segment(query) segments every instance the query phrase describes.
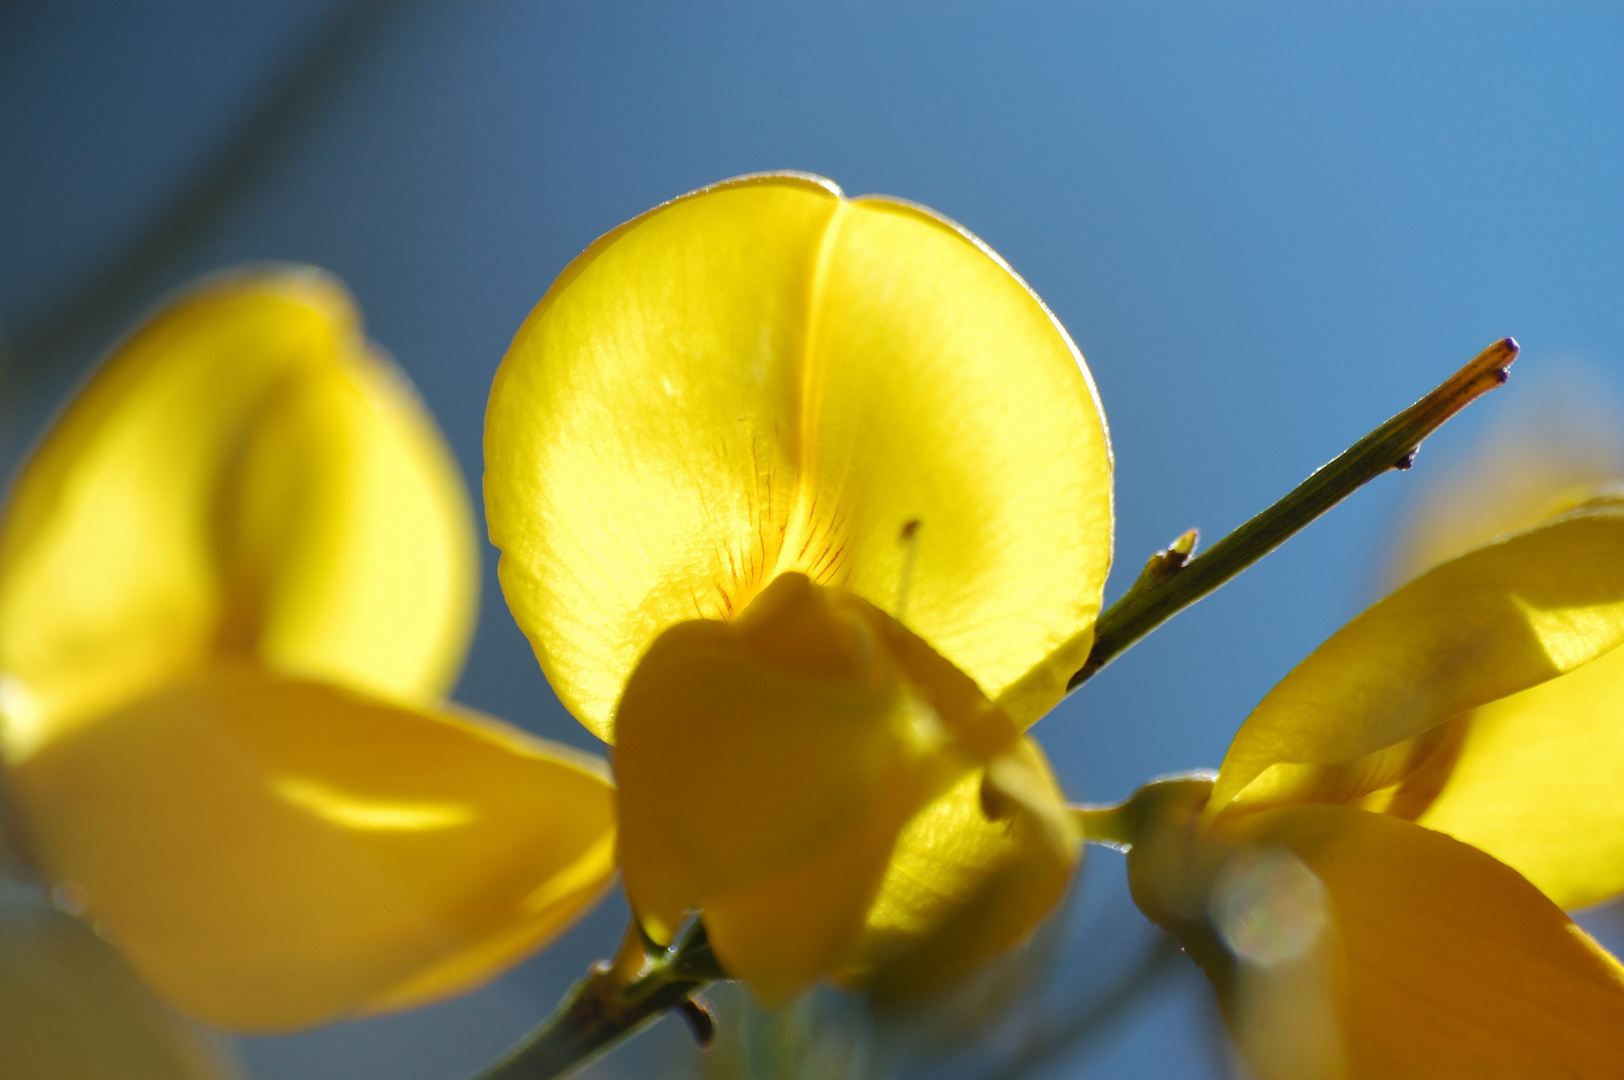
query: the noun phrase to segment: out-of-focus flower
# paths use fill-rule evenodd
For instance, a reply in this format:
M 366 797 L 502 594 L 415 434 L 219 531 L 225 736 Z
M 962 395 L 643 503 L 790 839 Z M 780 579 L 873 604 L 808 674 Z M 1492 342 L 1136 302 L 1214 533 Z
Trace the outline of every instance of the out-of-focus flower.
M 1093 387 L 1076 349 L 1038 298 L 982 243 L 928 210 L 881 198 L 845 199 L 829 181 L 792 173 L 733 180 L 668 203 L 604 236 L 565 270 L 520 331 L 496 378 L 487 419 L 486 506 L 506 597 L 562 702 L 615 749 L 625 886 L 644 927 L 661 942 L 699 908 L 721 963 L 773 1002 L 828 974 L 846 985 L 902 992 L 930 987 L 1023 937 L 1063 892 L 1077 849 L 1041 750 L 1020 731 L 1055 703 L 1088 653 L 1111 548 L 1110 454 Z
M 1624 891 L 1624 785 L 1619 785 L 1620 644 L 1624 642 L 1624 499 L 1600 495 L 1561 511 L 1541 525 L 1468 552 L 1417 577 L 1346 625 L 1277 685 L 1241 727 L 1217 776 L 1149 784 L 1118 813 L 1118 838 L 1132 844 L 1128 868 L 1136 900 L 1152 919 L 1177 934 L 1212 977 L 1239 1045 L 1262 1077 L 1624 1076 L 1624 969 L 1560 910 Z
M 538 945 L 601 892 L 612 873 L 613 797 L 601 764 L 439 704 L 463 658 L 474 610 L 476 563 L 467 497 L 437 430 L 401 376 L 364 338 L 344 289 L 319 271 L 288 268 L 226 276 L 179 297 L 138 330 L 80 392 L 19 474 L 0 525 L 0 736 L 11 808 L 30 863 L 64 909 L 85 916 L 170 1003 L 218 1027 L 267 1031 L 437 999 L 488 978 Z
M 1580 502 L 1586 493 L 1624 480 L 1624 413 L 1605 378 L 1576 360 L 1543 364 L 1519 377 L 1516 393 L 1496 399 L 1485 430 L 1456 456 L 1431 461 L 1419 473 L 1409 507 L 1400 522 L 1388 567 L 1388 584 L 1395 587 L 1442 562 L 1502 536 L 1531 527 L 1562 507 Z
M 5 1075 L 23 1080 L 109 1080 L 219 1080 L 238 1075 L 221 1047 L 166 1008 L 121 960 L 120 955 L 82 923 L 56 911 L 38 886 L 9 876 L 0 855 L 0 1053 Z

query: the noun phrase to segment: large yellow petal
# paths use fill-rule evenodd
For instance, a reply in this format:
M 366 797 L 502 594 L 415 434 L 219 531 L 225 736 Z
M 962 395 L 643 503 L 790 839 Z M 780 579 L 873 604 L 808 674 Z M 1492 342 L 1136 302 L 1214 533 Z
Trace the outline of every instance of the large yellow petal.
M 959 226 L 919 207 L 867 197 L 844 205 L 824 235 L 812 337 L 804 364 L 804 454 L 799 506 L 783 553 L 798 566 L 893 611 L 1023 724 L 1035 720 L 1060 700 L 1067 678 L 1086 660 L 1111 554 L 1111 459 L 1097 401 L 1080 354 L 1046 308 L 997 256 Z M 898 543 L 899 532 L 917 522 L 914 545 Z M 1021 679 L 1040 663 L 1047 678 Z
M 1069 338 L 1022 282 L 971 236 L 924 211 L 883 200 L 844 201 L 828 181 L 788 174 L 734 180 L 671 202 L 606 235 L 568 267 L 520 330 L 496 378 L 486 422 L 486 504 L 507 598 L 559 696 L 588 727 L 609 740 L 618 693 L 644 649 L 664 629 L 687 618 L 732 618 L 780 572 L 803 571 L 818 583 L 841 586 L 898 615 L 994 698 L 1020 680 L 1010 715 L 1027 722 L 1052 703 L 1086 651 L 1110 552 L 1110 455 L 1090 380 Z
M 438 692 L 454 677 L 467 637 L 475 579 L 468 507 L 452 464 L 431 422 L 392 368 L 369 352 L 349 297 L 334 280 L 312 269 L 255 271 L 215 280 L 176 299 L 127 341 L 84 388 L 20 473 L 0 531 L 0 732 L 8 759 L 16 764 L 71 726 L 200 667 L 221 651 L 259 651 L 268 660 L 405 696 Z
M 221 1080 L 238 1075 L 220 1048 L 163 1007 L 109 946 L 95 937 L 90 928 L 53 910 L 35 890 L 0 879 L 0 1073 L 15 1080 Z
M 1242 726 L 1227 754 L 1206 813 L 1209 819 L 1232 801 L 1283 801 L 1298 778 L 1264 775 L 1268 769 L 1345 764 L 1416 736 L 1462 712 L 1512 694 L 1578 668 L 1624 642 L 1624 500 L 1598 499 L 1544 525 L 1476 550 L 1429 571 L 1361 614 L 1314 652 L 1270 692 Z M 1256 792 L 1242 794 L 1256 779 Z
M 994 768 L 994 790 L 989 791 L 986 770 L 971 773 L 917 815 L 900 834 L 879 894 L 867 916 L 864 934 L 837 976 L 842 985 L 888 997 L 914 997 L 939 991 L 986 960 L 1024 940 L 1063 896 L 1079 856 L 1079 840 L 1066 819 L 1063 798 L 1036 743 L 1025 738 Z M 987 802 L 1004 801 L 989 818 Z
M 276 1030 L 448 996 L 495 975 L 568 923 L 604 890 L 613 872 L 613 793 L 600 764 L 484 720 L 415 712 L 315 682 L 278 677 L 249 667 L 225 667 L 170 687 L 54 741 L 10 774 L 42 870 L 79 899 L 151 985 L 178 1007 L 212 1024 L 241 1030 Z
M 1442 791 L 1417 820 L 1480 848 L 1518 870 L 1558 904 L 1571 909 L 1624 892 L 1624 649 L 1619 649 L 1562 677 L 1474 710 L 1467 722 L 1464 741 Z
M 1264 811 L 1239 830 L 1249 844 L 1287 848 L 1322 881 L 1340 959 L 1334 997 L 1349 1080 L 1420 1076 L 1438 1079 L 1541 1076 L 1603 1079 L 1624 1074 L 1624 968 L 1516 872 L 1464 843 L 1407 822 L 1344 807 L 1303 806 Z M 1260 941 L 1266 934 L 1267 897 L 1245 928 Z
M 781 1000 L 834 968 L 860 935 L 901 829 L 913 815 L 961 775 L 1015 743 L 1014 727 L 961 675 L 893 620 L 852 594 L 813 586 L 803 575 L 780 576 L 735 622 L 683 622 L 656 639 L 633 674 L 617 714 L 616 774 L 621 788 L 621 856 L 629 899 L 653 935 L 666 941 L 687 911 L 703 909 L 711 942 L 727 971 L 748 981 L 765 1000 Z

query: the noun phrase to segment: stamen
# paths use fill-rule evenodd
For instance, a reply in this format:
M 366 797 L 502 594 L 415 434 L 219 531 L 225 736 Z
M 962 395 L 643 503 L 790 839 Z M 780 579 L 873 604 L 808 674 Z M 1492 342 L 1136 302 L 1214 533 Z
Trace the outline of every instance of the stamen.
M 918 534 L 921 524 L 920 519 L 911 519 L 904 523 L 900 531 L 899 541 L 904 547 L 903 559 L 898 581 L 892 615 L 899 622 L 905 622 L 906 605 L 912 582 L 918 553 Z

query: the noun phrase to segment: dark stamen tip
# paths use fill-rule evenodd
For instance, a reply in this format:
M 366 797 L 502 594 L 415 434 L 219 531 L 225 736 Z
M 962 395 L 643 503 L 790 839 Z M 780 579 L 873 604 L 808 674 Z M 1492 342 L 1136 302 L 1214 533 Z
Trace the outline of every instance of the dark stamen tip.
M 714 1041 L 717 1029 L 714 1015 L 703 1001 L 692 998 L 686 998 L 676 1007 L 676 1011 L 686 1024 L 699 1047 L 703 1049 L 709 1048 Z

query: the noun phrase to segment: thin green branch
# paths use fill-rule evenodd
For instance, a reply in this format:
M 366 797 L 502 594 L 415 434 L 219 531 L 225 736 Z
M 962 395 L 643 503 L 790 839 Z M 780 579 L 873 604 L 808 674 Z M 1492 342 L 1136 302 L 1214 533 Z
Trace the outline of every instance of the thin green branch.
M 692 995 L 711 982 L 726 978 L 709 946 L 703 925 L 697 922 L 673 948 L 648 957 L 641 966 L 628 962 L 629 950 L 625 945 L 613 963 L 599 965 L 570 991 L 553 1015 L 515 1047 L 505 1058 L 480 1075 L 479 1080 L 551 1080 L 571 1074 L 668 1011 L 677 1010 L 702 1044 L 707 1044 L 715 1030 L 709 1013 Z M 628 932 L 628 942 L 634 941 L 635 927 Z
M 1506 338 L 1490 346 L 1425 398 L 1377 428 L 1265 511 L 1252 518 L 1207 551 L 1191 559 L 1194 535 L 1188 532 L 1165 551 L 1154 554 L 1136 583 L 1098 619 L 1094 644 L 1085 664 L 1068 680 L 1068 691 L 1075 689 L 1161 623 L 1223 585 L 1364 484 L 1391 469 L 1408 469 L 1422 440 L 1479 396 L 1503 384 L 1520 348 L 1512 338 Z

